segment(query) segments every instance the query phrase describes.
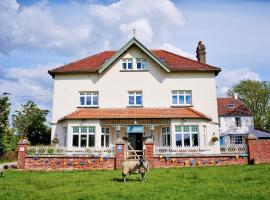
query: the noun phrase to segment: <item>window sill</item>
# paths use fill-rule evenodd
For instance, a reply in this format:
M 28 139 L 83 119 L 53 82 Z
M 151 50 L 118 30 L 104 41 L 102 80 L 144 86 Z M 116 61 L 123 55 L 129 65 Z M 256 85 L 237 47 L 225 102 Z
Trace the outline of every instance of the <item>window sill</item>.
M 193 107 L 193 105 L 171 105 L 171 107 L 175 108 L 184 107 Z
M 99 106 L 77 106 L 77 108 L 99 108 Z
M 140 105 L 136 106 L 127 106 L 127 108 L 142 108 L 143 106 L 144 105 Z
M 132 69 L 134 70 L 120 70 L 120 72 L 148 72 L 149 70 L 148 69 L 142 70 L 136 70 Z

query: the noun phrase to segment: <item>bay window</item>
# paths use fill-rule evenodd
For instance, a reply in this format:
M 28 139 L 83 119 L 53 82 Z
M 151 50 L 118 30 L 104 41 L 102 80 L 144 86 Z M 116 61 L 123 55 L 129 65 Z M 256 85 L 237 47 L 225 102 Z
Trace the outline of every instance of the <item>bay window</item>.
M 173 90 L 172 93 L 172 105 L 175 106 L 190 106 L 191 104 L 191 91 L 177 90 Z
M 95 127 L 93 126 L 76 126 L 72 127 L 72 146 L 77 147 L 91 147 L 95 146 Z
M 80 106 L 87 107 L 98 107 L 98 92 L 93 92 L 93 91 L 91 92 L 80 92 Z
M 198 133 L 199 135 L 199 129 L 197 125 L 191 125 L 185 126 L 187 125 L 182 126 L 178 125 L 176 126 L 175 126 L 176 144 L 176 146 L 187 147 L 198 146 L 199 144 Z

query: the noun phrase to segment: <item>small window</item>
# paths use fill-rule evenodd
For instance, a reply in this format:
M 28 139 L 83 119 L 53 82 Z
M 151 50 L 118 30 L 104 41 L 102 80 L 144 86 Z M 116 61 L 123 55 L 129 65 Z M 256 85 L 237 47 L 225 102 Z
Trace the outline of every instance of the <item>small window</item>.
M 228 104 L 227 107 L 231 109 L 233 109 L 234 108 L 234 104 Z
M 191 91 L 184 91 L 178 90 L 180 91 L 174 90 L 172 92 L 172 105 L 177 106 L 187 106 L 191 105 Z
M 109 145 L 109 130 L 111 129 L 107 128 L 104 128 L 103 126 L 102 130 L 101 139 L 101 146 L 104 147 L 108 147 Z
M 129 97 L 128 102 L 129 100 L 129 106 L 142 106 L 142 92 L 140 91 L 130 91 L 129 93 Z
M 230 144 L 245 144 L 245 136 L 241 135 L 231 135 L 230 138 Z
M 136 59 L 137 65 L 137 70 L 145 70 L 147 68 L 146 59 L 138 59 L 140 58 Z
M 241 122 L 241 118 L 239 117 L 235 117 L 235 121 L 236 127 L 241 127 L 242 126 Z
M 89 107 L 98 107 L 98 92 L 80 92 L 80 106 Z
M 132 62 L 132 58 L 128 58 L 126 59 L 122 59 L 122 69 L 125 70 L 132 70 L 133 69 Z
M 162 127 L 162 146 L 170 146 L 170 127 Z

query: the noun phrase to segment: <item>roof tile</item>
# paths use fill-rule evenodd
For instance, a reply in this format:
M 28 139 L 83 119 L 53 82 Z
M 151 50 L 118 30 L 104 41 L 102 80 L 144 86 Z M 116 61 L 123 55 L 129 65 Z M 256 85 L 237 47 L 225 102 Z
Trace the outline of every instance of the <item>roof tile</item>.
M 211 120 L 212 119 L 203 114 L 189 107 L 180 107 L 178 108 L 80 108 L 74 112 L 71 113 L 66 116 L 60 120 L 73 119 L 126 119 L 135 118 L 139 119 L 140 117 L 141 119 L 152 118 L 195 118 Z

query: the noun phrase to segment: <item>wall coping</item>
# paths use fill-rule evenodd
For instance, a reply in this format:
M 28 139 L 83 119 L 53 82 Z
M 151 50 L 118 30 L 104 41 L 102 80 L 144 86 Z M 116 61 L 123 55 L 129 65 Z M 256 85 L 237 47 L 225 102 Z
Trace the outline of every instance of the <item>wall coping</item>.
M 247 139 L 250 140 L 256 140 L 258 138 L 253 134 L 248 134 L 248 135 Z
M 20 139 L 18 143 L 16 144 L 21 145 L 30 145 L 30 143 L 28 139 Z

